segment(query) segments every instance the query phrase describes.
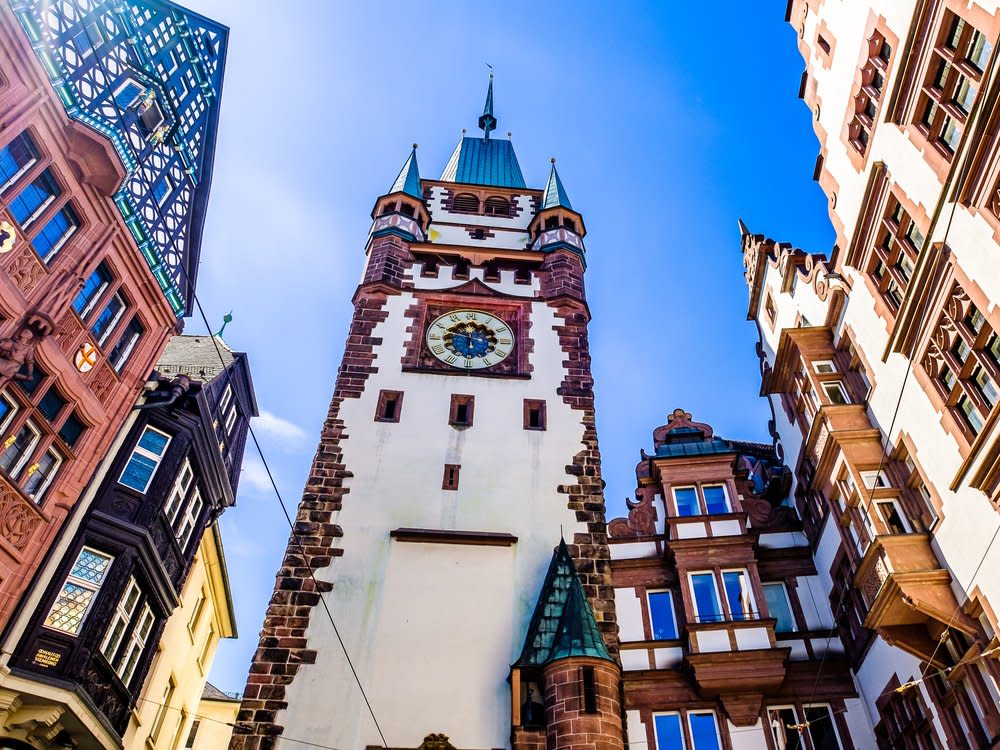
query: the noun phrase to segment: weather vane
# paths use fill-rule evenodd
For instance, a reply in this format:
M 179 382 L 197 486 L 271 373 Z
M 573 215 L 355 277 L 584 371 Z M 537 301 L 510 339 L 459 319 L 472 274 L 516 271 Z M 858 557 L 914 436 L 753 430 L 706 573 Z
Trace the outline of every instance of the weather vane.
M 223 316 L 223 323 L 221 327 L 215 336 L 221 338 L 226 326 L 233 320 L 232 310 L 231 310 Z

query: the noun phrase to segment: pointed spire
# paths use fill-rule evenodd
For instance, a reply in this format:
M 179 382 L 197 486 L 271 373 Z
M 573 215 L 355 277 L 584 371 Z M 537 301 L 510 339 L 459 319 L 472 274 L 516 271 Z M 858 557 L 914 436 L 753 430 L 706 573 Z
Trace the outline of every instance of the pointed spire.
M 550 174 L 543 195 L 542 210 L 557 207 L 561 207 L 572 210 L 572 206 L 570 202 L 567 194 L 555 167 L 555 158 L 552 158 Z
M 402 192 L 419 200 L 423 200 L 423 195 L 420 183 L 420 179 L 416 155 L 417 144 L 414 143 L 411 153 L 404 164 L 397 177 L 387 194 Z
M 491 65 L 488 90 L 483 113 L 480 117 L 478 122 L 480 127 L 484 132 L 484 138 L 489 139 L 490 131 L 496 128 L 497 120 L 493 112 L 493 74 Z
M 526 635 L 525 644 L 517 666 L 542 666 L 552 661 L 575 656 L 586 656 L 612 661 L 590 606 L 587 600 L 565 541 L 561 540 L 554 554 Z

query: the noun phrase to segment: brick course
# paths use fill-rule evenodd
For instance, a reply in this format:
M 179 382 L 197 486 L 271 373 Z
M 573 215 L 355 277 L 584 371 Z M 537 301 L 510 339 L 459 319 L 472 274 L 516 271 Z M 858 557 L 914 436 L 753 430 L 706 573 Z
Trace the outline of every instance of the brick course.
M 292 682 L 301 664 L 313 664 L 316 659 L 316 651 L 307 647 L 306 630 L 323 593 L 331 590 L 332 584 L 314 579 L 315 571 L 328 566 L 343 550 L 333 546 L 342 535 L 340 527 L 332 522 L 333 514 L 340 510 L 343 497 L 349 491 L 342 482 L 353 475 L 343 462 L 341 441 L 348 437 L 338 412 L 345 398 L 360 398 L 369 375 L 376 372 L 374 346 L 381 344 L 381 339 L 371 335 L 376 325 L 386 319 L 385 294 L 360 294 L 355 296 L 355 311 L 334 393 L 281 567 L 276 576 L 275 588 L 266 613 L 230 746 L 230 750 L 272 750 L 284 727 L 276 723 L 277 712 L 287 707 L 286 686 Z M 387 237 L 372 248 L 372 265 L 380 269 L 366 275 L 366 281 L 383 281 L 387 274 L 394 277 L 401 255 L 396 238 Z

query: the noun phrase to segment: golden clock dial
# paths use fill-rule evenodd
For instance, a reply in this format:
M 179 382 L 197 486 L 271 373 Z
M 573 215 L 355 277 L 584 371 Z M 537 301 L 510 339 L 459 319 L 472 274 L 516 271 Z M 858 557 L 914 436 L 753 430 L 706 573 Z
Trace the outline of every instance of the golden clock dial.
M 431 322 L 427 329 L 426 340 L 428 348 L 437 359 L 457 369 L 482 369 L 496 365 L 510 355 L 515 344 L 514 333 L 504 321 L 492 314 L 480 310 L 458 309 L 440 316 Z

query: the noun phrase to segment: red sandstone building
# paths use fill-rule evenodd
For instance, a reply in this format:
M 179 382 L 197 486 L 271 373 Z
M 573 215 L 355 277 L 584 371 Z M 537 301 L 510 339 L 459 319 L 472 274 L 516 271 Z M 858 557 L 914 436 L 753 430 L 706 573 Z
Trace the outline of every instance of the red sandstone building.
M 180 315 L 190 309 L 201 226 L 209 182 L 226 30 L 185 12 L 168 2 L 117 4 L 94 2 L 85 11 L 59 3 L 21 2 L 0 3 L 0 196 L 0 566 L 0 627 L 5 623 L 82 490 L 100 465 L 169 337 L 181 330 Z M 184 89 L 180 79 L 195 70 L 204 84 Z M 161 61 L 168 57 L 177 62 L 170 71 Z M 184 120 L 195 109 L 200 116 Z

